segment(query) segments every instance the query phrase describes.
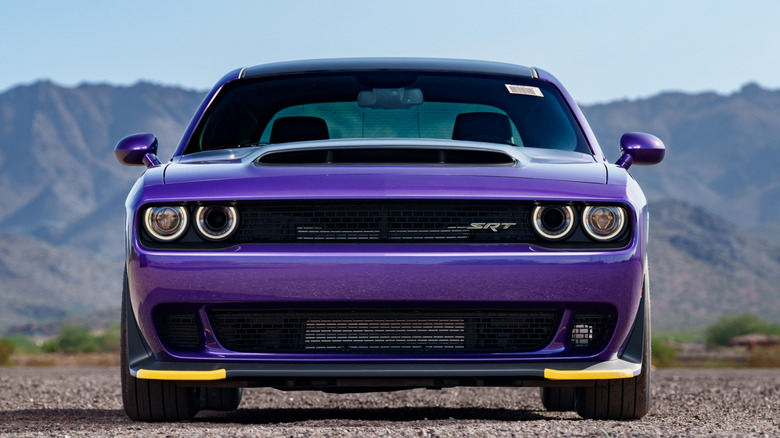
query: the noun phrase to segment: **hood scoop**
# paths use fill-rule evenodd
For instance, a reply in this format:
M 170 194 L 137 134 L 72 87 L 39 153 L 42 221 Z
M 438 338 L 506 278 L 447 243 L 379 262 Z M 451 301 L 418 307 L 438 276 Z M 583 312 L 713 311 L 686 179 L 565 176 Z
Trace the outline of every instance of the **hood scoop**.
M 391 147 L 381 147 L 367 148 L 324 148 L 269 151 L 256 159 L 256 165 L 360 165 L 364 164 L 401 165 L 447 165 L 470 166 L 513 166 L 516 162 L 515 158 L 505 152 L 479 149 L 451 148 Z

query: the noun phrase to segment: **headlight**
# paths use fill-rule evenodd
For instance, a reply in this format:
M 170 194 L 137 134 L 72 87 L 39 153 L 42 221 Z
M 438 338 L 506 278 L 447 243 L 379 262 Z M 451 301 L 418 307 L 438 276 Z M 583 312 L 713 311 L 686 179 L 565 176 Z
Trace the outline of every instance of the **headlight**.
M 237 228 L 238 222 L 238 213 L 236 208 L 231 206 L 200 206 L 195 213 L 195 222 L 196 228 L 199 233 L 204 239 L 214 241 L 223 240 L 231 236 Z
M 178 206 L 161 206 L 159 207 L 150 207 L 145 210 L 144 217 L 144 226 L 147 232 L 154 238 L 159 241 L 172 241 L 180 237 L 186 231 L 188 224 L 188 216 L 185 208 Z
M 610 240 L 618 236 L 623 230 L 625 226 L 625 213 L 623 208 L 612 206 L 586 206 L 583 211 L 583 223 L 586 233 L 592 238 L 601 241 L 605 241 Z
M 575 210 L 570 206 L 538 206 L 533 210 L 532 223 L 535 231 L 542 237 L 549 240 L 559 240 L 567 237 L 574 227 L 575 221 Z

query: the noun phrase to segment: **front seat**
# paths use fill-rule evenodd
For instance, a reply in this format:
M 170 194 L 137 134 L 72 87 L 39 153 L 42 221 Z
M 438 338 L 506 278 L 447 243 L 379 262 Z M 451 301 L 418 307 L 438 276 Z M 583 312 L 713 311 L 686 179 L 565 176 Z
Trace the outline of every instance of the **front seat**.
M 475 112 L 473 113 L 462 113 L 457 116 L 453 129 L 452 140 L 458 140 L 486 142 L 504 144 L 512 144 L 511 127 L 509 119 L 505 114 L 485 112 Z
M 302 141 L 323 140 L 329 139 L 329 133 L 326 122 L 322 119 L 317 117 L 301 116 L 282 117 L 275 120 L 271 130 L 270 143 L 281 143 Z

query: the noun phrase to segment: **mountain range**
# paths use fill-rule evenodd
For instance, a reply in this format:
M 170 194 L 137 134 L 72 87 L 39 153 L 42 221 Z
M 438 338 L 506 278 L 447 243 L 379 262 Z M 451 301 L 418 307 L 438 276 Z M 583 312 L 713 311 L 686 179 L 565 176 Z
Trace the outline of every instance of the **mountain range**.
M 119 261 L 123 255 L 122 236 L 123 204 L 128 191 L 143 169 L 120 166 L 114 156 L 113 147 L 120 138 L 133 133 L 150 131 L 156 134 L 160 143 L 160 155 L 170 157 L 186 124 L 203 98 L 204 93 L 143 83 L 128 87 L 114 87 L 106 85 L 85 85 L 67 89 L 45 81 L 15 88 L 0 95 L 0 232 L 31 235 L 55 245 Z
M 97 257 L 85 256 L 25 235 L 0 235 L 0 307 L 0 333 L 9 327 L 25 325 L 38 326 L 52 320 L 63 320 L 73 316 L 81 317 L 106 309 L 118 309 L 121 293 L 123 267 L 122 262 L 103 260 Z
M 126 88 L 95 83 L 65 88 L 46 81 L 9 89 L 0 95 L 0 282 L 0 330 L 20 324 L 117 307 L 121 277 L 123 203 L 127 192 L 143 169 L 123 167 L 114 159 L 113 147 L 121 137 L 137 132 L 153 132 L 160 141 L 159 155 L 164 162 L 171 155 L 188 120 L 204 96 L 203 92 L 141 82 Z M 780 320 L 780 172 L 773 170 L 780 161 L 780 92 L 749 84 L 732 95 L 668 93 L 633 101 L 621 101 L 582 107 L 606 153 L 613 163 L 618 157 L 620 135 L 631 130 L 656 134 L 667 144 L 667 157 L 660 165 L 630 169 L 649 197 L 652 217 L 650 254 L 655 329 L 698 328 L 725 313 L 750 311 L 776 323 Z

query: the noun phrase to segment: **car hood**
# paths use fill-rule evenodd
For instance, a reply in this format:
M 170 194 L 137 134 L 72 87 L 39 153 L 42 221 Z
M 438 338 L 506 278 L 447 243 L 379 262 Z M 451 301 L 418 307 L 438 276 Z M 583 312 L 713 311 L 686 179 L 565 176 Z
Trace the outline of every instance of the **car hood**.
M 515 193 L 533 185 L 537 190 L 552 189 L 564 183 L 605 185 L 607 181 L 607 167 L 589 155 L 573 152 L 474 143 L 465 147 L 503 153 L 512 158 L 508 164 L 486 165 L 342 164 L 293 165 L 289 164 L 257 165 L 257 159 L 269 152 L 307 148 L 358 147 L 357 143 L 349 141 L 329 141 L 210 151 L 179 157 L 165 168 L 164 183 L 169 187 L 184 184 L 197 184 L 200 190 L 222 192 L 218 187 L 231 186 L 234 197 L 301 197 L 365 198 L 378 197 L 474 196 L 490 192 L 492 196 Z M 370 147 L 464 148 L 464 142 L 442 142 L 434 141 L 405 144 L 394 141 L 377 141 L 369 143 Z M 360 141 L 360 147 L 366 147 L 366 141 Z

